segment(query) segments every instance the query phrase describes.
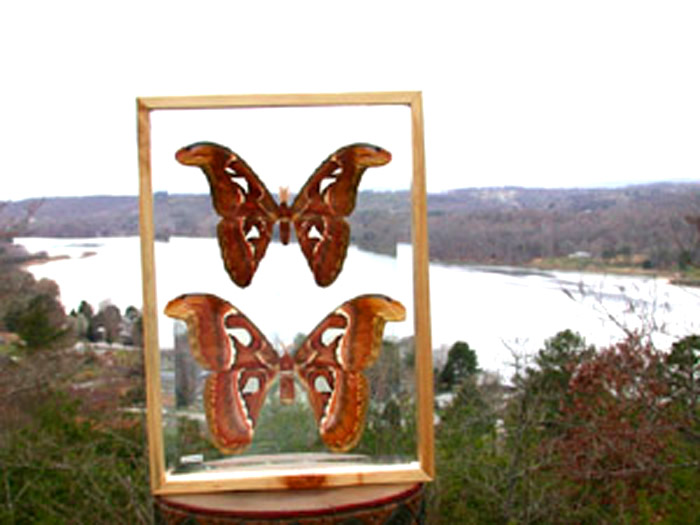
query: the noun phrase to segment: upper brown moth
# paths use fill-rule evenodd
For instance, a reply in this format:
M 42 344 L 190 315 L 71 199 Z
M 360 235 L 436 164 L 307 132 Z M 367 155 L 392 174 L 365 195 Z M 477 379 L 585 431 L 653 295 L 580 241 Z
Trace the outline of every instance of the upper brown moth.
M 341 272 L 350 239 L 350 227 L 345 219 L 355 209 L 358 187 L 366 168 L 384 165 L 391 161 L 391 153 L 377 146 L 363 143 L 347 145 L 334 152 L 314 171 L 290 205 L 287 190 L 281 190 L 279 205 L 259 177 L 241 157 L 225 146 L 209 142 L 198 142 L 182 148 L 176 152 L 176 160 L 184 165 L 200 167 L 207 177 L 214 209 L 221 219 L 217 226 L 217 235 L 225 267 L 232 280 L 239 286 L 244 287 L 249 285 L 271 240 L 274 225 L 279 222 L 281 244 L 289 244 L 291 224 L 293 226 L 300 246 L 318 285 L 324 287 L 331 285 Z

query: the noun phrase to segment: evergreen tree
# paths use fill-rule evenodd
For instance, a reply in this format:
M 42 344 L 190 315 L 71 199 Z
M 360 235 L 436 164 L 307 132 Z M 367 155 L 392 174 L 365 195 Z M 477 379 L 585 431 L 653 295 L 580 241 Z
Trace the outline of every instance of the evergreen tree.
M 65 324 L 65 315 L 60 305 L 50 296 L 40 294 L 34 296 L 26 303 L 16 302 L 5 315 L 4 323 L 9 330 L 18 334 L 26 343 L 28 348 L 33 349 L 50 346 L 67 334 L 68 330 Z
M 439 388 L 444 391 L 452 390 L 456 385 L 460 384 L 463 380 L 479 371 L 476 352 L 470 348 L 466 342 L 458 341 L 449 349 L 447 361 L 439 376 Z

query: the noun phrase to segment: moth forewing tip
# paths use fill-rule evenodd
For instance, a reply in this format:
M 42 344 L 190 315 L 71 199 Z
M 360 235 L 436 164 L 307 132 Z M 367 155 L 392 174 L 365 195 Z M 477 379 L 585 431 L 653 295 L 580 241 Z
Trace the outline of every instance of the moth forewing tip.
M 384 319 L 388 321 L 401 321 L 405 320 L 406 316 L 406 310 L 402 303 L 395 301 L 389 298 L 385 309 L 383 310 L 384 314 Z
M 380 317 L 387 321 L 401 321 L 405 320 L 406 314 L 406 310 L 402 303 L 384 295 L 367 295 L 357 297 L 351 302 L 355 304 L 361 312 L 365 311 L 374 316 Z

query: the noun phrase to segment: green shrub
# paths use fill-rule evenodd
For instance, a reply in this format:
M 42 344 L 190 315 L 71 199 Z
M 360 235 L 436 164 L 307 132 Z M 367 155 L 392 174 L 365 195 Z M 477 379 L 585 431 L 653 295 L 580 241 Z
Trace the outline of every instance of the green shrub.
M 44 402 L 34 407 L 29 423 L 17 429 L 6 429 L 2 434 L 3 445 L 0 449 L 0 523 L 88 523 L 92 524 L 147 523 L 151 518 L 145 449 L 145 437 L 139 420 L 121 418 L 117 421 L 107 415 L 86 415 L 78 403 L 59 392 L 48 392 Z

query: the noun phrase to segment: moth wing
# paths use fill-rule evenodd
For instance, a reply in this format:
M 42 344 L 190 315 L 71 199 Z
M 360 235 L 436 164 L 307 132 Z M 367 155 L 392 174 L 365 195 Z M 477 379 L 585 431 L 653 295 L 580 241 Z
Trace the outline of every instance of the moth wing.
M 342 269 L 350 241 L 350 226 L 344 218 L 328 215 L 309 217 L 303 220 L 295 221 L 295 229 L 298 240 L 303 253 L 318 285 L 324 287 L 328 286 L 336 280 Z
M 176 154 L 176 159 L 182 164 L 200 167 L 206 176 L 209 184 L 213 207 L 220 218 L 217 228 L 217 235 L 224 265 L 229 276 L 238 286 L 245 287 L 249 285 L 272 238 L 272 230 L 279 217 L 279 207 L 270 193 L 257 175 L 241 157 L 226 147 L 215 143 L 201 142 L 181 148 Z
M 378 295 L 363 295 L 344 303 L 322 321 L 311 333 L 294 355 L 295 370 L 307 392 L 309 401 L 317 421 L 322 440 L 331 450 L 340 452 L 352 449 L 359 441 L 363 433 L 370 394 L 369 382 L 362 371 L 374 363 L 381 349 L 384 326 L 387 321 L 402 321 L 405 317 L 405 309 L 402 304 L 387 297 Z M 327 330 L 333 330 L 338 334 L 328 338 Z
M 208 425 L 215 445 L 223 452 L 233 454 L 243 451 L 252 442 L 255 425 L 269 387 L 279 368 L 279 356 L 256 326 L 242 313 L 225 300 L 210 294 L 185 294 L 169 302 L 164 311 L 168 316 L 186 321 L 188 329 L 188 337 L 192 354 L 202 367 L 211 371 L 206 381 L 204 403 Z M 239 329 L 247 333 L 245 337 L 240 334 Z
M 390 153 L 377 146 L 366 144 L 354 144 L 341 148 L 327 158 L 315 171 L 302 188 L 292 204 L 291 210 L 292 220 L 298 240 L 316 281 L 319 286 L 327 286 L 333 283 L 342 269 L 350 239 L 350 228 L 345 218 L 350 215 L 355 208 L 359 184 L 363 175 L 367 168 L 387 164 L 391 159 Z

